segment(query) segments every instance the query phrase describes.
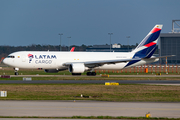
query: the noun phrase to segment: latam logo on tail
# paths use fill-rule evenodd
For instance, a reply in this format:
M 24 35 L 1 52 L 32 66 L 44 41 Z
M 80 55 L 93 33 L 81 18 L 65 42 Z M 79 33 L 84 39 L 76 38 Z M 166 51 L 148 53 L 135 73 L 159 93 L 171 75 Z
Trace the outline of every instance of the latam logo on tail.
M 38 55 L 28 54 L 29 62 L 30 63 L 31 63 L 33 58 L 35 58 L 35 63 L 38 64 L 51 64 L 52 62 L 51 58 L 52 59 L 57 59 L 56 55 Z

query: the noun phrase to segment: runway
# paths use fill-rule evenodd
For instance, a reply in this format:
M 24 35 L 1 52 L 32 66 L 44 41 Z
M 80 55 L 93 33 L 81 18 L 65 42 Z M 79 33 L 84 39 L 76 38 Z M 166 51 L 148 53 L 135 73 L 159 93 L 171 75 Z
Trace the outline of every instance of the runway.
M 155 102 L 112 102 L 92 101 L 75 101 L 77 102 L 71 101 L 0 101 L 0 116 L 29 116 L 60 117 L 83 116 L 118 116 L 139 117 L 144 117 L 147 112 L 151 113 L 152 117 L 161 117 L 176 118 L 180 118 L 180 103 L 175 103 Z
M 155 84 L 160 85 L 158 84 L 163 85 L 180 85 L 180 80 L 34 80 L 30 81 L 16 80 L 0 80 L 0 84 L 104 84 L 106 82 L 117 82 L 121 84 Z

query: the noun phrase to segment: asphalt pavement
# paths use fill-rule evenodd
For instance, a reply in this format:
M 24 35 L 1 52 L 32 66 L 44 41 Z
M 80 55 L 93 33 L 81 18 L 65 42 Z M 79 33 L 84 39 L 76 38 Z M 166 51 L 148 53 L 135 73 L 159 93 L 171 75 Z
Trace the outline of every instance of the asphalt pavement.
M 161 117 L 176 118 L 180 118 L 180 103 L 154 102 L 112 102 L 92 101 L 62 101 L 13 101 L 9 100 L 7 101 L 0 101 L 0 116 L 31 116 L 52 117 L 61 117 L 82 116 L 115 116 L 140 117 L 144 117 L 147 112 L 150 112 L 151 116 L 154 117 Z

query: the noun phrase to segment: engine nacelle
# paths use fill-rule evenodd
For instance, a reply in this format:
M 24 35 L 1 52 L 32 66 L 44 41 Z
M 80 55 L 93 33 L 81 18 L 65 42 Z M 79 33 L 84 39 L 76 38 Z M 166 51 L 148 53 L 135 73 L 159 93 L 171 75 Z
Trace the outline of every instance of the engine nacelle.
M 75 64 L 71 64 L 69 67 L 69 72 L 74 73 L 83 73 L 85 71 L 85 67 L 83 63 L 73 63 Z
M 56 69 L 45 69 L 43 70 L 47 73 L 58 73 L 60 71 Z

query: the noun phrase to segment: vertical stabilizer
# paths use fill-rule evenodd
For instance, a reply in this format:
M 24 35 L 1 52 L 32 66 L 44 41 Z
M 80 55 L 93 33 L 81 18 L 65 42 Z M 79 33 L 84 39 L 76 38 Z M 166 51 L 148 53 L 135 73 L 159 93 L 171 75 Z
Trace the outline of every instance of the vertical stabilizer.
M 152 54 L 153 55 L 157 48 L 156 44 L 157 44 L 160 33 L 163 25 L 155 25 L 154 27 L 148 34 L 141 42 L 132 52 L 133 53 L 134 53 L 133 59 L 134 58 L 151 58 Z M 130 61 L 125 67 L 131 66 L 132 65 L 140 61 L 141 60 L 132 60 L 134 61 Z
M 153 54 L 155 51 L 157 47 L 156 45 L 161 31 L 163 25 L 155 25 L 154 27 L 148 34 L 141 42 L 132 52 L 136 54 L 134 56 L 133 58 L 137 57 L 142 58 L 150 58 Z

